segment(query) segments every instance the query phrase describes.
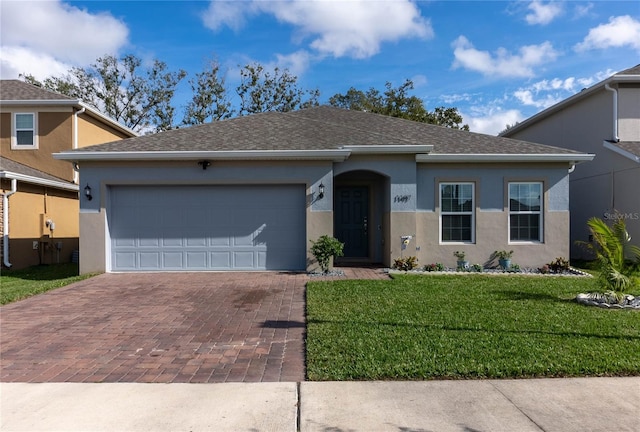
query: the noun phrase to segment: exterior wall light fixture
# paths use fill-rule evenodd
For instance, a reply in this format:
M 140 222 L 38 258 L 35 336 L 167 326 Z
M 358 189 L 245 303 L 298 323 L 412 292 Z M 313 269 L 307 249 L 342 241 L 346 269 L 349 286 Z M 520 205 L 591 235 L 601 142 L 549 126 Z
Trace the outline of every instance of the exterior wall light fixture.
M 201 165 L 203 170 L 206 170 L 211 164 L 212 163 L 208 160 L 203 160 L 198 162 L 198 165 Z
M 319 188 L 319 190 L 318 199 L 322 199 L 324 197 L 324 193 L 325 187 L 323 183 L 320 183 Z
M 84 189 L 85 196 L 87 199 L 87 200 L 91 201 L 93 197 L 92 196 L 92 191 L 91 187 L 87 184 Z

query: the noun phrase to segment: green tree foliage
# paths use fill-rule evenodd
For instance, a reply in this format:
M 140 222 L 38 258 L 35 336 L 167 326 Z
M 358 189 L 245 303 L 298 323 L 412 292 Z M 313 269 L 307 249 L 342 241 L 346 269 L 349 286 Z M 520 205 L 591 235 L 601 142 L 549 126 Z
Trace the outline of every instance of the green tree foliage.
M 225 83 L 225 77 L 220 75 L 220 67 L 218 63 L 213 61 L 208 64 L 206 69 L 201 72 L 197 73 L 194 79 L 189 80 L 193 97 L 186 107 L 183 124 L 188 125 L 192 125 L 201 124 L 210 121 L 222 120 L 231 117 L 234 113 Z
M 595 243 L 580 242 L 595 254 L 599 267 L 600 273 L 598 279 L 600 285 L 606 289 L 618 292 L 624 292 L 632 287 L 632 278 L 633 266 L 627 259 L 640 263 L 640 248 L 630 243 L 631 239 L 627 231 L 624 220 L 620 218 L 610 227 L 606 222 L 598 218 L 590 218 L 587 223 Z
M 344 94 L 336 94 L 329 99 L 329 104 L 333 106 L 352 110 L 365 111 L 426 123 L 438 125 L 456 129 L 469 130 L 469 126 L 462 123 L 463 119 L 456 108 L 437 107 L 431 112 L 427 110 L 422 99 L 408 93 L 414 88 L 413 82 L 408 79 L 401 85 L 394 88 L 390 82 L 386 82 L 384 94 L 375 88 L 371 88 L 365 92 L 352 87 Z
M 122 124 L 138 132 L 153 128 L 157 131 L 167 130 L 173 127 L 175 110 L 171 103 L 178 83 L 187 75 L 184 70 L 170 71 L 164 62 L 155 59 L 150 66 L 143 66 L 142 60 L 134 55 L 129 54 L 118 58 L 108 55 L 97 59 L 95 63 L 86 68 L 72 68 L 69 73 L 59 77 L 50 77 L 39 83 L 31 76 L 26 76 L 26 81 L 63 94 L 80 99 Z
M 308 91 L 298 88 L 296 76 L 290 74 L 287 69 L 282 70 L 276 67 L 272 73 L 268 71 L 259 63 L 245 65 L 240 71 L 241 81 L 236 91 L 240 99 L 239 115 L 247 115 L 269 111 L 286 112 L 318 105 L 319 91 L 315 90 Z

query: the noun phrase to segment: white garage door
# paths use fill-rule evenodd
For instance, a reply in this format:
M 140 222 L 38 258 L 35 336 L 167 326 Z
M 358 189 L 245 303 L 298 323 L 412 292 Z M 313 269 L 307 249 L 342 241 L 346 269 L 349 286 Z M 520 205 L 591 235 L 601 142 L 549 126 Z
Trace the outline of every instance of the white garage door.
M 111 239 L 111 270 L 116 271 L 185 271 L 210 270 L 303 270 L 306 266 L 306 242 L 305 187 L 300 185 L 268 186 L 114 186 L 110 192 L 109 230 Z

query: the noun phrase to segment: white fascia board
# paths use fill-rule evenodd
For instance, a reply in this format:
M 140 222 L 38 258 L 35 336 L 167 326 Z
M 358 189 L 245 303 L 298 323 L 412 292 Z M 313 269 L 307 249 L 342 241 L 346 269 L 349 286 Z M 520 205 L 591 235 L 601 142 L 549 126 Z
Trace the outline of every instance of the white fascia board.
M 354 154 L 411 154 L 428 153 L 433 150 L 433 145 L 353 145 L 351 146 L 342 146 L 341 149 L 349 150 Z
M 33 105 L 42 106 L 71 106 L 80 107 L 80 100 L 70 100 L 64 99 L 62 100 L 4 100 L 0 101 L 0 105 L 5 106 L 35 106 Z
M 86 152 L 80 151 L 53 153 L 55 159 L 74 161 L 135 161 L 192 160 L 208 159 L 213 160 L 326 160 L 336 162 L 341 162 L 347 159 L 352 152 L 345 150 L 317 150 L 313 151 L 299 150 L 259 150 L 255 151 L 205 151 L 195 152 L 173 151 L 125 152 Z
M 437 163 L 481 163 L 504 162 L 567 162 L 573 164 L 590 161 L 596 156 L 593 154 L 584 154 L 580 153 L 578 154 L 429 154 L 425 155 L 421 154 L 416 155 L 416 162 Z
M 603 144 L 604 147 L 617 153 L 637 163 L 640 163 L 640 157 L 617 146 L 615 144 L 608 141 L 604 141 Z
M 50 187 L 77 192 L 79 189 L 78 185 L 73 184 L 65 182 L 50 180 L 27 175 L 6 171 L 2 171 L 0 174 L 0 178 L 15 179 L 19 181 L 42 186 Z

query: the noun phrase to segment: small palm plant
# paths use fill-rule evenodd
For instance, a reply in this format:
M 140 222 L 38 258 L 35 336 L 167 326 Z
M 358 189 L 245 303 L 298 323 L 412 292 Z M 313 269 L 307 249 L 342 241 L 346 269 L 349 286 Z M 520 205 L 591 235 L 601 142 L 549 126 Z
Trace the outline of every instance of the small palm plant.
M 628 233 L 623 219 L 618 220 L 610 227 L 600 218 L 590 218 L 587 223 L 595 243 L 579 242 L 595 253 L 600 273 L 598 279 L 599 284 L 604 288 L 621 294 L 633 286 L 631 277 L 632 266 L 627 264 L 626 257 L 630 257 L 632 261 L 640 262 L 640 248 L 630 244 L 631 238 Z

